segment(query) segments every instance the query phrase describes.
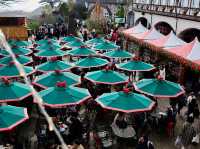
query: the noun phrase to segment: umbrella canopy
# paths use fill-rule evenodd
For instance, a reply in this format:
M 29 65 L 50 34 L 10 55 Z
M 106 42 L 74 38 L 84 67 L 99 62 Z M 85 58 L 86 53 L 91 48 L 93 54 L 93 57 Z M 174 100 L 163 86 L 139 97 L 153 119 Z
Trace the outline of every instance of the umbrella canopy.
M 92 97 L 87 89 L 79 88 L 71 86 L 67 86 L 66 88 L 66 84 L 63 82 L 59 82 L 61 83 L 57 83 L 57 87 L 51 87 L 47 89 L 40 92 L 39 95 L 41 96 L 43 100 L 43 104 L 46 106 L 54 108 L 63 107 L 71 105 L 75 105 L 79 104 L 88 99 Z
M 104 53 L 103 55 L 107 56 L 105 57 L 114 58 L 132 58 L 133 56 L 134 55 L 124 50 L 116 49 L 118 50 L 113 50 L 109 52 Z
M 1 124 L 0 127 L 0 131 L 7 131 L 11 130 L 28 119 L 29 118 L 28 115 L 27 110 L 26 108 L 18 107 L 7 105 L 3 106 L 0 106 L 0 120 Z
M 0 67 L 0 77 L 10 77 L 8 78 L 16 77 L 20 77 L 22 74 L 21 75 L 17 68 L 15 64 L 13 63 L 8 64 L 10 65 L 6 65 L 2 67 Z M 26 74 L 31 75 L 29 74 L 33 73 L 33 69 L 32 68 L 27 66 L 23 66 L 24 70 L 25 70 Z
M 62 41 L 65 42 L 71 42 L 79 40 L 78 39 L 78 38 L 72 35 L 68 35 L 70 36 L 64 37 L 63 36 Z
M 35 42 L 39 45 L 45 45 L 51 43 L 58 43 L 58 41 L 54 39 L 43 39 Z
M 45 72 L 57 70 L 63 70 L 61 71 L 67 70 L 72 68 L 72 65 L 68 63 L 58 60 L 51 60 L 49 61 L 44 63 L 38 66 L 37 66 L 36 70 L 43 72 Z
M 72 48 L 78 47 L 85 46 L 85 43 L 79 40 L 74 40 L 76 41 L 69 42 L 67 45 Z
M 58 50 L 62 47 L 56 42 L 54 43 L 49 43 L 40 45 L 42 46 L 37 47 L 37 50 L 52 50 L 50 49 L 57 50 Z
M 26 85 L 22 83 L 16 82 L 11 82 L 7 79 L 4 78 L 0 83 L 0 103 L 5 102 L 19 101 L 22 100 L 31 95 L 31 93 L 30 88 Z
M 152 109 L 155 104 L 155 102 L 154 102 L 145 96 L 143 95 L 138 94 L 131 92 L 121 91 L 119 92 L 105 93 L 97 98 L 95 101 L 99 103 L 103 108 L 113 110 L 127 113 L 136 112 L 143 112 L 152 110 Z
M 99 84 L 109 84 L 111 85 L 124 83 L 128 82 L 128 77 L 123 74 L 110 70 L 100 70 L 98 71 L 88 72 L 85 76 L 86 79 L 91 81 L 92 82 Z
M 119 47 L 115 44 L 111 42 L 106 41 L 106 42 L 99 44 L 93 47 L 95 50 L 104 51 L 108 51 L 113 50 L 118 48 Z
M 109 62 L 106 60 L 101 58 L 93 57 L 89 57 L 82 59 L 78 61 L 75 65 L 77 66 L 75 67 L 86 68 L 98 67 L 107 65 Z
M 105 42 L 105 39 L 97 37 L 98 38 L 94 38 L 87 41 L 86 44 L 93 45 L 101 44 Z
M 116 64 L 116 66 L 117 68 L 122 70 L 131 71 L 129 72 L 140 71 L 149 71 L 154 69 L 155 67 L 153 65 L 140 61 L 136 61 L 132 60 L 124 63 L 118 64 Z
M 25 65 L 32 62 L 32 59 L 29 57 L 21 55 L 20 56 L 16 55 L 16 60 L 17 58 L 18 62 L 24 65 Z M 10 56 L 6 56 L 8 57 L 3 57 L 5 58 L 0 59 L 0 64 L 7 65 L 13 61 L 12 57 Z
M 19 55 L 27 55 L 31 53 L 31 50 L 26 48 L 18 47 L 14 47 L 11 49 L 14 54 Z M 7 56 L 10 54 L 5 50 L 1 50 L 0 53 L 0 55 L 4 55 Z
M 95 55 L 96 53 L 96 52 L 87 47 L 83 46 L 82 47 L 68 51 L 67 54 L 73 56 L 78 56 L 76 57 L 80 56 L 84 56 Z
M 11 40 L 7 42 L 12 46 L 25 47 L 29 46 L 32 44 L 30 42 L 26 41 L 25 41 Z
M 38 53 L 35 54 L 36 56 L 41 57 L 49 57 L 62 56 L 66 55 L 64 51 L 51 49 L 46 49 L 48 50 L 43 50 Z
M 176 97 L 184 93 L 184 89 L 179 84 L 172 82 L 160 79 L 142 79 L 142 80 L 138 82 L 134 85 L 136 90 L 139 92 L 144 93 L 151 96 L 158 97 Z
M 69 72 L 65 72 L 55 71 L 56 72 L 51 72 L 47 74 L 42 75 L 36 78 L 34 82 L 33 83 L 33 84 L 45 89 L 49 87 L 53 87 L 55 86 L 57 82 L 61 82 L 65 81 L 69 86 L 72 85 L 78 84 L 80 82 L 80 78 L 79 76 Z

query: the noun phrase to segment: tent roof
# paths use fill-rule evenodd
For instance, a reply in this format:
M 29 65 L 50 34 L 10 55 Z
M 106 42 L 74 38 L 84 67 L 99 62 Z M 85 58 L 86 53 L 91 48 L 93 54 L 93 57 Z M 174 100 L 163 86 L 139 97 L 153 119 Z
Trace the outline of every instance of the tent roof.
M 180 56 L 186 59 L 194 62 L 198 64 L 200 64 L 200 43 L 196 37 L 192 42 L 185 44 L 179 47 L 174 48 L 166 49 L 167 51 L 177 55 L 178 56 Z
M 155 40 L 160 38 L 164 36 L 164 35 L 160 33 L 154 28 L 153 28 L 150 30 L 146 31 L 146 32 L 134 35 L 131 35 L 134 37 L 138 39 L 147 40 L 147 41 L 150 40 Z
M 173 32 L 172 30 L 171 33 L 166 36 L 164 36 L 158 39 L 154 40 L 151 40 L 147 42 L 151 44 L 152 44 L 158 47 L 167 48 L 171 48 L 180 46 L 185 44 L 185 42 L 176 36 Z
M 122 32 L 125 34 L 139 34 L 147 31 L 149 30 L 145 27 L 140 23 L 135 26 L 131 28 L 127 29 Z

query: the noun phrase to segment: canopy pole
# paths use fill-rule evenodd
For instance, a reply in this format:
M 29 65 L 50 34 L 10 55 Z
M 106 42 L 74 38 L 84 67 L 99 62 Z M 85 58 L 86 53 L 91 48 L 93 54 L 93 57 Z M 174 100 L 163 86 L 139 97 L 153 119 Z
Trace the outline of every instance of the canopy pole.
M 185 67 L 181 64 L 180 63 L 179 70 L 179 75 L 180 77 L 179 76 L 178 81 L 181 85 L 182 84 L 184 83 L 185 73 Z

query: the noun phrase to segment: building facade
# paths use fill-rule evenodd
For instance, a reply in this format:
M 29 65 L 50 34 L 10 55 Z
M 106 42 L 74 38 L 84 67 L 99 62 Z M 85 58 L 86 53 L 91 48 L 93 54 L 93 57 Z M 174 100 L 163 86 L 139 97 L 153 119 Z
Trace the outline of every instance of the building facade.
M 193 41 L 192 40 L 196 37 L 200 38 L 200 0 L 133 0 L 129 2 L 128 6 L 129 4 L 126 20 L 127 20 L 127 24 L 129 27 L 137 24 L 140 22 L 145 26 L 149 28 L 154 27 L 159 31 L 164 34 L 166 35 L 172 31 L 173 31 L 182 39 L 187 42 Z
M 104 7 L 104 16 L 107 18 L 113 19 L 115 18 L 118 6 L 123 6 L 125 8 L 127 5 L 127 0 L 83 0 L 82 1 L 83 4 L 84 2 L 87 7 L 89 11 L 89 13 L 92 12 L 93 8 L 94 9 L 96 3 L 100 3 L 102 7 L 103 9 Z M 81 1 L 81 0 L 78 0 L 80 1 Z
M 0 16 L 0 30 L 2 30 L 5 35 L 7 39 L 13 39 L 22 40 L 26 40 L 28 39 L 28 35 L 26 21 L 26 17 L 19 16 L 15 17 L 10 17 Z

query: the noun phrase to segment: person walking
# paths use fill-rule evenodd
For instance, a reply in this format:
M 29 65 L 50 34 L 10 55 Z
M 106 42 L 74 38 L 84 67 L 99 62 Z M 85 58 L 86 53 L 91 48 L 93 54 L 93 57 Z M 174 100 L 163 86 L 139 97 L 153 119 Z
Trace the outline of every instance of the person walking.
M 192 142 L 193 137 L 195 137 L 196 133 L 195 135 L 195 131 L 194 127 L 193 127 L 190 119 L 189 119 L 183 124 L 183 128 L 180 135 L 181 149 L 184 149 L 190 146 Z

